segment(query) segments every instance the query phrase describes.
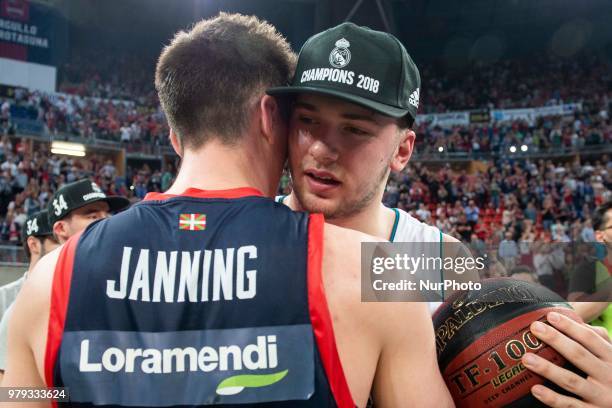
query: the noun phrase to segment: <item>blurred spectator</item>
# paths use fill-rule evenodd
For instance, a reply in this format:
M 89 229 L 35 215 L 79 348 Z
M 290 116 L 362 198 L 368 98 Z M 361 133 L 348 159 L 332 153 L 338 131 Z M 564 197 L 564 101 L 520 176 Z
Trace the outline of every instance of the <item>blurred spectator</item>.
M 430 223 L 431 219 L 431 213 L 426 207 L 424 203 L 419 204 L 419 208 L 416 212 L 417 217 L 423 222 L 426 223 Z
M 478 221 L 479 217 L 479 213 L 480 211 L 478 207 L 476 207 L 474 200 L 470 200 L 468 205 L 464 210 L 466 215 L 467 221 L 473 225 L 475 225 Z
M 499 256 L 507 269 L 511 269 L 515 266 L 519 253 L 518 247 L 516 241 L 513 240 L 512 233 L 511 231 L 507 231 L 505 235 L 505 239 L 499 243 Z
M 456 232 L 461 236 L 461 240 L 468 243 L 473 232 L 473 225 L 467 221 L 466 215 L 462 212 L 459 216 L 458 221 L 456 224 Z
M 533 262 L 536 274 L 540 283 L 552 290 L 554 290 L 555 283 L 554 276 L 554 269 L 550 258 L 552 250 L 551 246 L 549 242 L 543 241 L 545 242 L 538 242 L 534 244 L 533 257 Z
M 583 227 L 580 233 L 580 238 L 585 242 L 594 242 L 595 240 L 595 235 L 591 219 L 587 218 Z
M 538 283 L 538 279 L 532 269 L 527 266 L 523 265 L 519 265 L 511 269 L 509 273 L 509 277 L 515 279 L 524 281 L 536 284 Z

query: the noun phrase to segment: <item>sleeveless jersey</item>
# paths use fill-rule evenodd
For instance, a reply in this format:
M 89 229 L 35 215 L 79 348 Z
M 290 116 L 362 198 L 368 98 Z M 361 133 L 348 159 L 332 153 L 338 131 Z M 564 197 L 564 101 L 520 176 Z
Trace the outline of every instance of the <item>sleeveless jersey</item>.
M 427 243 L 440 243 L 438 256 L 443 257 L 442 250 L 443 235 L 441 231 L 436 227 L 428 225 L 416 219 L 406 212 L 397 208 L 393 208 L 395 215 L 395 222 L 389 240 L 391 242 L 404 242 Z M 443 302 L 428 302 L 428 306 L 432 315 Z M 439 281 L 443 281 L 443 277 L 441 273 Z M 432 248 L 427 248 L 431 250 Z
M 396 215 L 394 226 L 389 241 L 394 242 L 441 242 L 442 238 L 442 232 L 436 227 L 428 225 L 416 219 L 406 212 L 400 209 L 392 208 Z
M 153 193 L 126 211 L 91 225 L 80 235 L 72 237 L 61 250 L 53 281 L 47 346 L 45 357 L 45 378 L 48 386 L 69 387 L 71 403 L 82 406 L 202 406 L 243 407 L 247 404 L 259 407 L 354 407 L 337 352 L 321 276 L 324 222 L 322 216 L 295 212 L 264 197 L 254 188 L 219 191 L 188 190 L 180 196 Z

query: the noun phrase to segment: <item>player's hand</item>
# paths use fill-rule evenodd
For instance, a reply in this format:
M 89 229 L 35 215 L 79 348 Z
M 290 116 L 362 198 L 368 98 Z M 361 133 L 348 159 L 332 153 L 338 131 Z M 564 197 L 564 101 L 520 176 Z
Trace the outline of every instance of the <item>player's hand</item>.
M 583 323 L 578 323 L 567 317 L 551 311 L 546 317 L 552 327 L 540 322 L 533 322 L 530 328 L 534 335 L 552 347 L 575 366 L 588 375 L 586 379 L 568 370 L 558 366 L 532 353 L 525 354 L 522 359 L 523 364 L 532 371 L 549 380 L 582 399 L 559 394 L 542 385 L 535 385 L 531 390 L 533 395 L 545 404 L 554 407 L 572 408 L 583 407 L 612 407 L 612 343 L 607 334 Z

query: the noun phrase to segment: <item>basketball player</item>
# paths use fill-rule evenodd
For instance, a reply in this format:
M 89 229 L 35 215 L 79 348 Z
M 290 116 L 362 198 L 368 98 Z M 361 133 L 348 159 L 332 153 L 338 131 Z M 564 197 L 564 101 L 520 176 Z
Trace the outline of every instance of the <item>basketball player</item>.
M 322 212 L 328 221 L 336 225 L 361 231 L 394 242 L 429 243 L 421 245 L 429 252 L 442 257 L 449 253 L 454 256 L 460 248 L 459 241 L 435 227 L 422 223 L 403 210 L 384 206 L 381 202 L 390 171 L 401 171 L 407 164 L 413 150 L 415 134 L 411 129 L 419 105 L 420 77 L 418 69 L 402 44 L 393 35 L 345 23 L 310 38 L 301 50 L 293 86 L 267 90 L 272 95 L 294 95 L 289 142 L 289 152 L 293 189 L 289 196 L 276 198 L 296 210 Z M 430 302 L 429 306 L 432 313 L 441 302 Z M 335 56 L 341 52 L 345 58 L 338 63 Z M 348 73 L 345 79 L 339 72 Z
M 49 202 L 48 207 L 49 219 L 54 235 L 61 244 L 65 243 L 70 237 L 84 230 L 88 225 L 97 220 L 109 217 L 111 212 L 118 212 L 128 207 L 130 203 L 127 198 L 119 196 L 107 196 L 96 183 L 88 179 L 83 179 L 63 186 L 57 191 Z
M 458 242 L 453 238 L 443 234 L 437 229 L 419 222 L 403 211 L 385 207 L 381 202 L 389 171 L 401 171 L 406 165 L 413 151 L 415 135 L 410 128 L 416 116 L 419 100 L 420 79 L 418 70 L 399 40 L 389 34 L 375 31 L 349 23 L 345 23 L 309 38 L 301 50 L 295 75 L 291 86 L 273 88 L 267 91 L 271 95 L 292 97 L 292 110 L 289 134 L 289 160 L 293 183 L 293 191 L 287 198 L 277 198 L 293 209 L 322 212 L 330 223 L 364 232 L 394 242 Z M 612 389 L 612 381 L 607 380 L 601 367 L 612 367 L 612 347 L 592 330 L 566 320 L 553 318 L 551 324 L 569 336 L 557 335 L 549 344 L 566 356 L 588 349 L 591 361 L 597 360 L 596 382 L 585 385 L 591 401 L 602 402 L 600 392 Z M 537 371 L 554 382 L 572 373 L 559 367 L 548 367 L 545 373 Z M 553 393 L 548 388 L 544 393 Z M 574 341 L 579 341 L 586 349 Z
M 251 17 L 223 14 L 196 24 L 190 32 L 179 32 L 161 55 L 156 72 L 156 88 L 171 127 L 170 139 L 183 161 L 175 183 L 166 194 L 149 194 L 144 201 L 116 216 L 97 222 L 41 261 L 17 299 L 9 337 L 10 357 L 5 386 L 69 386 L 71 402 L 87 405 L 148 406 L 235 404 L 282 407 L 364 407 L 372 389 L 378 406 L 453 406 L 449 394 L 436 368 L 432 325 L 425 305 L 414 303 L 360 303 L 359 252 L 362 240 L 371 240 L 364 234 L 325 224 L 322 216 L 295 212 L 271 199 L 276 191 L 286 156 L 286 127 L 277 101 L 264 93 L 267 88 L 286 84 L 292 73 L 295 55 L 274 28 Z
M 14 300 L 27 275 L 42 256 L 66 242 L 70 237 L 83 230 L 90 224 L 97 220 L 110 216 L 109 211 L 120 211 L 129 206 L 129 200 L 123 197 L 109 197 L 93 182 L 88 179 L 83 179 L 63 186 L 57 191 L 49 202 L 48 209 L 40 212 L 30 220 L 26 221 L 25 234 L 39 234 L 28 236 L 24 244 L 27 253 L 31 253 L 29 270 L 20 280 L 10 286 L 14 292 L 11 302 Z M 4 371 L 6 366 L 7 334 L 12 308 L 8 308 L 0 321 L 0 370 Z
M 26 256 L 29 261 L 28 268 L 22 277 L 15 281 L 0 287 L 0 298 L 3 305 L 2 309 L 3 311 L 0 323 L 0 382 L 3 376 L 6 366 L 6 357 L 8 321 L 11 314 L 12 305 L 28 274 L 34 267 L 42 256 L 51 251 L 59 246 L 49 225 L 48 214 L 45 209 L 28 217 L 22 230 L 22 243 Z

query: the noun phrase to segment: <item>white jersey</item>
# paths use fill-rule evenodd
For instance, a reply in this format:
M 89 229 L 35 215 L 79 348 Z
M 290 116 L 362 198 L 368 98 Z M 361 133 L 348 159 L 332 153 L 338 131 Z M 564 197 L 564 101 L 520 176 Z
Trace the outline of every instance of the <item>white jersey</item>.
M 408 213 L 400 209 L 394 208 L 395 216 L 395 222 L 389 240 L 391 242 L 404 242 L 427 243 L 440 243 L 439 252 L 438 256 L 442 257 L 442 245 L 443 235 L 441 231 L 436 227 L 428 225 L 420 221 L 413 217 Z M 432 314 L 443 302 L 427 302 Z M 442 274 L 440 274 L 440 281 L 443 280 Z
M 438 228 L 426 224 L 413 217 L 408 213 L 400 209 L 394 208 L 395 216 L 395 220 L 389 239 L 390 242 L 397 242 L 440 243 L 440 252 L 442 251 L 442 247 L 441 243 L 443 238 L 442 232 Z M 443 302 L 427 302 L 432 314 Z M 276 196 L 275 202 L 284 203 L 285 196 Z M 442 281 L 442 275 L 440 275 L 440 281 Z M 440 253 L 439 256 L 443 255 Z
M 389 239 L 390 242 L 441 242 L 442 238 L 442 233 L 438 228 L 426 224 L 413 217 L 408 213 L 400 209 L 394 208 L 393 210 L 396 215 L 394 226 Z

